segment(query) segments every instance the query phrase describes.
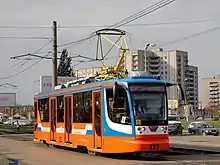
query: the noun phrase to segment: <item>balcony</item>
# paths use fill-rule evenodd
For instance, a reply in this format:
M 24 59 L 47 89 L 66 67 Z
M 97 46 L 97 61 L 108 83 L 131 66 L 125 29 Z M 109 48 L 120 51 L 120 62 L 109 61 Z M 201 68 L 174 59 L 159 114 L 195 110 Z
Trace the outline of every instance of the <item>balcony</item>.
M 219 92 L 213 92 L 208 94 L 211 96 L 217 96 L 215 95 L 219 96 Z
M 218 92 L 219 90 L 219 88 L 213 88 L 215 89 L 211 88 L 210 91 L 210 93 L 214 92 Z
M 219 96 L 210 96 L 210 100 L 219 100 Z
M 219 86 L 219 84 L 210 84 L 210 86 L 209 84 L 210 88 L 218 88 Z
M 210 103 L 213 104 L 219 104 L 219 100 L 210 100 Z
M 157 68 L 157 70 L 160 66 L 158 63 L 156 64 L 151 64 L 147 67 L 152 68 Z
M 160 60 L 149 60 L 149 65 L 155 64 L 159 65 Z
M 160 70 L 158 69 L 149 69 L 150 74 L 159 74 Z

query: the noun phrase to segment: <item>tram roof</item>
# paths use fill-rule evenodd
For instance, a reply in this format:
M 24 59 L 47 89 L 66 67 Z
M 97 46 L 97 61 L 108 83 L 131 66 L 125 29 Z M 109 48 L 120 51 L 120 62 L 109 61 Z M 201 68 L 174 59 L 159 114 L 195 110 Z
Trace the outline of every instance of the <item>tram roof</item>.
M 69 90 L 80 87 L 92 86 L 94 85 L 94 88 L 98 86 L 95 86 L 100 84 L 107 83 L 121 82 L 134 83 L 159 83 L 164 84 L 168 82 L 160 79 L 155 76 L 140 76 L 138 77 L 134 77 L 120 78 L 110 79 L 102 81 L 97 81 L 84 84 L 82 84 L 65 88 L 53 90 L 51 91 L 41 92 L 38 94 L 34 96 L 38 96 L 49 95 L 55 93 L 56 93 L 56 95 L 63 92 L 66 93 L 66 90 Z M 92 87 L 88 87 L 90 88 Z

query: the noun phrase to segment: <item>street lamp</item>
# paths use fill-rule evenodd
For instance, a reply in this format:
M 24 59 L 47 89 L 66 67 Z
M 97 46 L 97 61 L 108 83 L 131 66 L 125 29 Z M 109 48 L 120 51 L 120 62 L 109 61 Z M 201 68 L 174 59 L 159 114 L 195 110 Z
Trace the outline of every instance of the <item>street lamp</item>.
M 146 50 L 150 47 L 155 47 L 156 45 L 157 44 L 153 44 L 147 43 L 145 47 L 145 51 L 148 51 Z

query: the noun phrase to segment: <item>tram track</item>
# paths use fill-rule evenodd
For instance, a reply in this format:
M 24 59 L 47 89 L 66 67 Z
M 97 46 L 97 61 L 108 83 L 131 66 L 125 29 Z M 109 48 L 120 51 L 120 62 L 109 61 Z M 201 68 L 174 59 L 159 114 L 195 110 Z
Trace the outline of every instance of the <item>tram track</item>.
M 220 152 L 213 151 L 207 150 L 201 150 L 190 148 L 184 147 L 186 148 L 171 147 L 170 152 L 156 153 L 143 153 L 140 155 L 132 155 L 120 154 L 116 155 L 114 154 L 110 155 L 110 154 L 97 156 L 97 159 L 113 159 L 123 161 L 128 161 L 134 165 L 141 165 L 156 164 L 173 165 L 171 164 L 194 165 L 194 164 L 198 165 L 201 163 L 209 165 L 209 164 L 213 164 L 219 165 L 220 163 Z M 32 144 L 34 143 L 29 143 L 34 140 L 31 134 L 20 134 L 13 133 L 15 134 L 11 134 L 5 133 L 7 134 L 1 134 L 0 137 L 14 140 L 19 141 L 23 141 L 23 142 Z M 66 153 L 73 152 L 77 155 L 81 155 L 86 157 L 90 156 L 88 154 L 84 154 L 77 151 L 73 149 L 66 149 L 62 147 L 55 147 L 51 150 L 54 150 L 58 152 Z M 44 150 L 45 146 L 42 144 L 38 144 L 40 145 L 36 145 L 34 146 L 38 148 Z M 51 149 L 47 147 L 49 151 Z

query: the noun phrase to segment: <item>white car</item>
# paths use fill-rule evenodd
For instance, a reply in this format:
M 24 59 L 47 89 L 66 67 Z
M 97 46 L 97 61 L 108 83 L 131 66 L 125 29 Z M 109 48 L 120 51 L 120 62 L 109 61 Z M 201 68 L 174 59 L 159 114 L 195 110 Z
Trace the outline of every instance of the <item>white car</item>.
M 181 124 L 179 116 L 175 115 L 169 115 L 168 118 L 168 123 L 171 124 Z

